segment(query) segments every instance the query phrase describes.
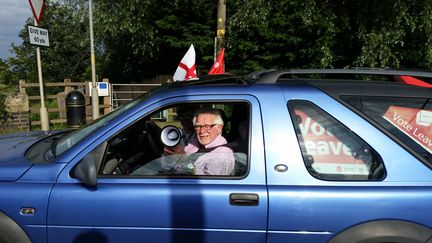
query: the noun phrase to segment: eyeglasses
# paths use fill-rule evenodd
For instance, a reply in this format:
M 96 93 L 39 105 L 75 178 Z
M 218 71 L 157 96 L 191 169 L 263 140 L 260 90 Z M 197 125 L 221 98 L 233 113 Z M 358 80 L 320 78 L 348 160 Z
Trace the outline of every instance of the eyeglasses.
M 205 124 L 203 125 L 194 125 L 194 129 L 197 131 L 201 130 L 203 127 L 205 130 L 209 130 L 211 129 L 216 125 L 218 124 Z

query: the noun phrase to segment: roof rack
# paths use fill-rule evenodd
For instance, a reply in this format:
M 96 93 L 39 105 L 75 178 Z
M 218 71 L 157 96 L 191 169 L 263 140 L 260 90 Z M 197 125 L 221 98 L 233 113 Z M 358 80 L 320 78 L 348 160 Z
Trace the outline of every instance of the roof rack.
M 394 76 L 408 76 L 423 77 L 432 78 L 432 72 L 418 71 L 391 70 L 391 69 L 292 69 L 288 70 L 282 70 L 278 71 L 272 70 L 265 70 L 252 73 L 248 76 L 254 83 L 261 84 L 268 84 L 277 83 L 280 77 L 284 75 L 309 74 L 335 74 L 368 75 Z
M 227 84 L 250 84 L 250 80 L 244 78 L 240 76 L 236 76 L 232 74 L 220 74 L 216 75 L 208 75 L 202 76 L 198 79 L 187 80 L 183 81 L 173 82 L 168 83 L 167 85 L 174 87 L 194 86 L 199 85 L 215 85 L 222 84 L 220 85 Z

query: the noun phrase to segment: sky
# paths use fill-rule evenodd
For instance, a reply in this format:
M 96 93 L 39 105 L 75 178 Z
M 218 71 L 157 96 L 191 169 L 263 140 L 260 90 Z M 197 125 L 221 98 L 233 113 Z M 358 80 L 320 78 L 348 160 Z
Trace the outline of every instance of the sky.
M 33 16 L 31 8 L 28 0 L 0 0 L 0 58 L 5 59 L 8 57 L 12 56 L 12 53 L 8 50 L 11 49 L 11 43 L 15 43 L 15 45 L 20 45 L 22 42 L 21 38 L 18 37 L 19 32 L 23 29 L 27 19 Z

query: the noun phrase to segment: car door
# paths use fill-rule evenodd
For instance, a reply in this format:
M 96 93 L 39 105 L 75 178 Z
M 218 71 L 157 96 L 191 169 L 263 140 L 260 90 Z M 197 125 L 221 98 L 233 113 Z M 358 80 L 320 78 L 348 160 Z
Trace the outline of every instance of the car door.
M 51 193 L 48 218 L 48 237 L 51 242 L 211 242 L 265 242 L 267 221 L 267 192 L 265 184 L 264 159 L 261 119 L 258 101 L 250 96 L 237 96 L 224 95 L 186 96 L 169 99 L 147 106 L 142 113 L 134 115 L 120 124 L 116 130 L 112 129 L 96 140 L 69 164 L 59 178 Z M 120 133 L 127 127 L 158 109 L 183 102 L 211 102 L 222 103 L 226 101 L 247 103 L 250 109 L 249 123 L 248 168 L 246 173 L 240 176 L 192 176 L 180 177 L 176 176 L 126 175 L 99 175 L 96 187 L 87 187 L 78 180 L 70 177 L 70 172 L 81 159 Z M 132 151 L 132 145 L 123 149 Z
M 266 149 L 269 198 L 269 215 L 268 242 L 327 242 L 345 230 L 352 230 L 351 237 L 373 237 L 385 232 L 394 239 L 382 237 L 379 242 L 395 241 L 397 233 L 406 232 L 404 237 L 408 237 L 409 227 L 416 228 L 417 236 L 422 232 L 428 232 L 422 225 L 430 225 L 430 220 L 423 216 L 430 209 L 427 205 L 431 198 L 430 188 L 420 186 L 422 181 L 430 179 L 431 171 L 410 154 L 368 122 L 332 98 L 312 88 L 298 87 L 293 86 L 284 90 L 285 99 L 282 103 L 284 107 L 276 107 L 274 103 L 261 102 L 264 111 L 263 119 L 266 144 L 276 144 L 273 149 Z M 360 242 L 358 238 L 349 240 L 344 242 Z M 267 116 L 267 112 L 273 116 Z

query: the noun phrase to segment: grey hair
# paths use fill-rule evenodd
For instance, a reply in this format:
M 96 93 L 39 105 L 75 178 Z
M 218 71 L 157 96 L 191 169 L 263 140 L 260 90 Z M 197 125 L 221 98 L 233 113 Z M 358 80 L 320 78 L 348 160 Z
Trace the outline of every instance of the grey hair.
M 220 110 L 211 108 L 200 108 L 198 109 L 197 109 L 194 115 L 193 121 L 193 125 L 197 124 L 196 123 L 196 117 L 197 119 L 198 115 L 205 114 L 211 114 L 215 116 L 214 123 L 218 125 L 224 125 L 224 122 L 222 118 L 222 114 Z

